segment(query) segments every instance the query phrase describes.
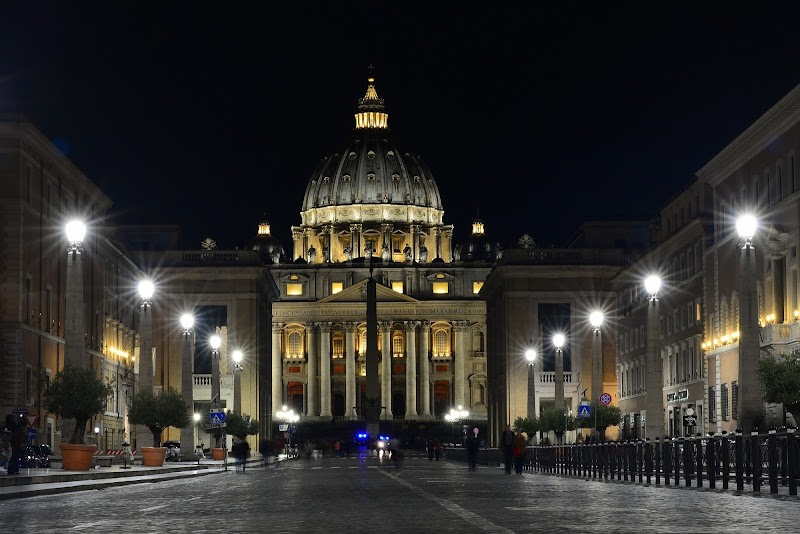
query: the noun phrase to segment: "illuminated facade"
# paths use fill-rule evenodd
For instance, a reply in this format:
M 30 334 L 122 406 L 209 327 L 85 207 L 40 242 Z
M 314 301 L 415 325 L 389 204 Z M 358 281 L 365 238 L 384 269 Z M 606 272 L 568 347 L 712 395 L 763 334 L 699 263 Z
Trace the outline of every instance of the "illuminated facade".
M 366 389 L 365 360 L 366 326 L 365 287 L 371 271 L 377 281 L 382 418 L 411 419 L 440 418 L 458 404 L 469 410 L 473 419 L 486 418 L 486 308 L 478 293 L 491 267 L 492 254 L 470 261 L 452 241 L 453 227 L 444 223 L 444 210 L 436 182 L 421 158 L 401 149 L 392 138 L 384 105 L 370 77 L 365 97 L 359 100 L 351 144 L 323 160 L 310 179 L 303 200 L 300 225 L 292 228 L 293 250 L 290 263 L 272 263 L 270 270 L 281 297 L 273 304 L 272 331 L 272 398 L 283 400 L 272 404 L 273 414 L 285 403 L 306 418 L 361 418 Z

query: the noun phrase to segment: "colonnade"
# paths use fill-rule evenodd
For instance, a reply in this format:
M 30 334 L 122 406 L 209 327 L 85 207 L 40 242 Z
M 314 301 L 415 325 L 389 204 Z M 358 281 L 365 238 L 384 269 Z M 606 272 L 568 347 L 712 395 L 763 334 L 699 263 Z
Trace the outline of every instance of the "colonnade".
M 405 417 L 409 419 L 432 417 L 433 412 L 431 391 L 433 382 L 430 354 L 431 321 L 406 320 L 402 321 L 380 321 L 378 325 L 381 336 L 380 352 L 381 358 L 380 370 L 381 418 L 392 418 L 392 376 L 399 377 L 403 376 L 405 380 Z M 334 322 L 311 322 L 304 325 L 307 337 L 307 364 L 304 380 L 305 416 L 325 418 L 332 416 L 331 338 Z M 452 325 L 455 335 L 453 357 L 448 362 L 452 370 L 450 378 L 454 384 L 452 404 L 468 406 L 469 343 L 470 321 L 452 321 Z M 357 380 L 356 334 L 361 323 L 346 322 L 342 324 L 344 332 L 345 387 L 345 413 L 348 418 L 356 418 Z M 284 357 L 281 344 L 284 323 L 272 323 L 272 409 L 275 414 L 287 400 L 286 387 L 288 382 L 284 377 Z M 403 329 L 405 342 L 405 354 L 399 358 L 393 358 L 392 333 Z M 404 365 L 403 373 L 395 372 L 395 363 Z

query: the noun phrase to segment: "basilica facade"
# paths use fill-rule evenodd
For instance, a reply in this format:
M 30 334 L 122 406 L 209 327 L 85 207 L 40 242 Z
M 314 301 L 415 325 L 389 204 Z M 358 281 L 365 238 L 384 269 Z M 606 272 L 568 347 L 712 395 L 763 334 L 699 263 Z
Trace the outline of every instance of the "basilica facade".
M 292 227 L 293 250 L 287 261 L 280 261 L 283 251 L 270 244 L 268 222 L 261 223 L 256 246 L 271 259 L 270 271 L 279 294 L 272 308 L 272 414 L 286 404 L 306 418 L 328 420 L 332 418 L 353 419 L 362 418 L 366 392 L 366 282 L 372 276 L 377 282 L 379 334 L 378 343 L 382 419 L 439 419 L 453 407 L 462 406 L 476 420 L 487 418 L 486 366 L 486 307 L 479 294 L 496 254 L 486 239 L 482 221 L 475 220 L 471 242 L 464 247 L 453 243 L 453 226 L 445 224 L 442 200 L 435 179 L 422 160 L 394 143 L 383 99 L 378 97 L 373 78 L 369 78 L 365 96 L 359 100 L 350 144 L 321 161 L 307 185 L 302 204 L 300 225 Z

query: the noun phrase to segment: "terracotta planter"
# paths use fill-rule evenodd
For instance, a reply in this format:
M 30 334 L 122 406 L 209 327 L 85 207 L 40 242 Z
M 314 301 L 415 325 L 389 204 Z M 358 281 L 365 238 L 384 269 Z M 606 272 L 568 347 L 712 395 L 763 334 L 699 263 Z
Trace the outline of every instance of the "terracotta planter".
M 164 447 L 141 447 L 143 458 L 143 466 L 158 467 L 163 466 L 164 461 L 167 449 Z
M 223 460 L 225 457 L 225 448 L 213 448 L 211 449 L 212 453 L 212 458 L 215 460 Z
M 97 448 L 96 445 L 71 444 L 63 443 L 60 446 L 63 462 L 63 469 L 68 470 L 90 470 L 93 456 Z

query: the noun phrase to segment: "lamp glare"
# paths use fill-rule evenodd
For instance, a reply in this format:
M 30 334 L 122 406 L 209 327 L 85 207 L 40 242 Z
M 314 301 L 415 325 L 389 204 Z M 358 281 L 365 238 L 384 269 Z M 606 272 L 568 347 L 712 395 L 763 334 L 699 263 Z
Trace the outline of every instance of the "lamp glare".
M 235 350 L 232 354 L 233 359 L 237 364 L 241 362 L 243 357 L 243 353 L 239 350 Z
M 525 355 L 526 358 L 528 362 L 532 362 L 535 361 L 536 357 L 536 352 L 534 349 L 530 348 L 526 350 Z
M 646 290 L 649 295 L 653 295 L 657 294 L 660 288 L 661 282 L 660 278 L 654 275 L 650 275 L 652 276 L 647 277 L 644 282 Z
M 219 335 L 212 335 L 209 341 L 212 348 L 212 349 L 217 350 L 221 345 L 221 339 Z
M 736 222 L 736 227 L 740 237 L 743 238 L 752 238 L 756 232 L 757 222 L 754 216 L 747 214 L 739 217 Z
M 185 330 L 188 330 L 193 326 L 194 320 L 193 316 L 190 314 L 183 314 L 180 319 L 180 322 L 182 326 Z
M 564 335 L 560 334 L 556 334 L 553 338 L 553 344 L 555 345 L 556 349 L 560 350 L 563 346 L 564 345 L 565 339 Z
M 604 319 L 602 312 L 595 311 L 590 314 L 590 321 L 591 325 L 595 328 L 599 328 L 602 324 Z
M 153 283 L 149 280 L 142 280 L 138 285 L 138 289 L 141 297 L 143 300 L 147 300 L 151 299 L 154 293 L 154 287 Z
M 66 226 L 66 230 L 67 238 L 70 243 L 79 243 L 83 241 L 85 235 L 86 229 L 85 224 L 79 221 L 75 220 L 67 223 Z

